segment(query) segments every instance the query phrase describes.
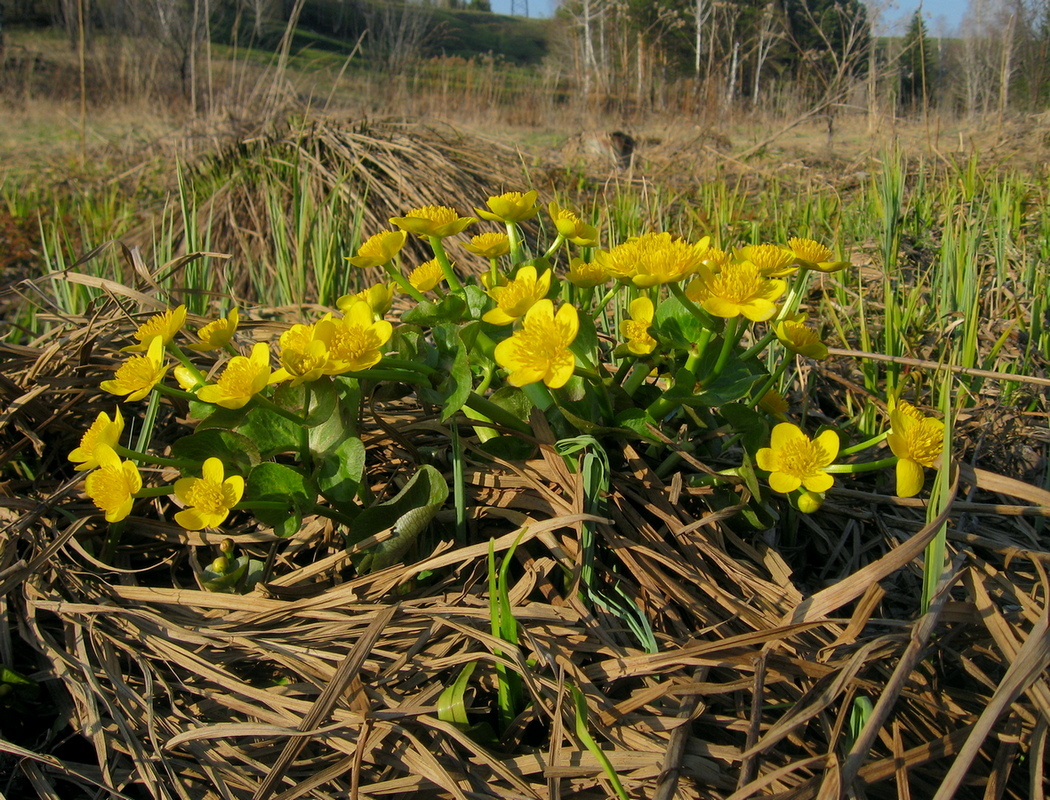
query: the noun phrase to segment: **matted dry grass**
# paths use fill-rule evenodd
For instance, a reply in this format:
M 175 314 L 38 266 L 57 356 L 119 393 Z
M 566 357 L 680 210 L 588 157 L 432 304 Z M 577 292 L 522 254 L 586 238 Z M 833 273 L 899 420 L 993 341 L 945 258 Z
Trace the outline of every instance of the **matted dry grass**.
M 312 519 L 293 540 L 281 540 L 239 518 L 223 536 L 181 530 L 158 501 L 139 501 L 112 564 L 98 560 L 109 528 L 80 492 L 65 456 L 100 409 L 110 410 L 114 400 L 94 387 L 115 362 L 101 353 L 128 331 L 126 320 L 107 312 L 21 347 L 2 346 L 0 462 L 4 476 L 0 538 L 0 659 L 35 675 L 48 692 L 34 708 L 60 721 L 33 741 L 0 740 L 10 789 L 43 797 L 212 798 L 609 798 L 614 794 L 599 764 L 576 735 L 570 687 L 579 687 L 587 701 L 589 726 L 632 798 L 982 797 L 1037 798 L 1045 796 L 1044 760 L 1050 711 L 1047 546 L 1041 518 L 1050 510 L 1050 493 L 1001 476 L 957 464 L 948 519 L 951 563 L 929 614 L 918 616 L 922 552 L 941 520 L 926 525 L 922 504 L 846 487 L 834 490 L 820 514 L 800 520 L 794 551 L 731 523 L 726 513 L 708 513 L 703 489 L 689 489 L 678 474 L 665 484 L 629 441 L 609 453 L 615 467 L 604 515 L 587 517 L 581 478 L 565 465 L 542 418 L 532 420 L 537 455 L 524 463 L 484 459 L 472 450 L 468 480 L 469 538 L 458 543 L 441 518 L 407 562 L 371 575 L 355 575 L 338 530 Z M 441 467 L 449 429 L 409 399 L 379 404 L 364 418 L 370 482 L 380 497 L 413 469 L 421 452 Z M 522 674 L 530 706 L 498 742 L 479 742 L 438 715 L 439 696 L 466 665 L 477 662 L 469 693 L 471 721 L 494 721 L 496 664 Z M 199 591 L 193 575 L 227 533 L 247 552 L 273 562 L 270 580 L 245 597 Z M 596 577 L 602 591 L 638 605 L 660 648 L 648 654 L 620 619 L 580 599 L 580 527 L 589 519 L 597 524 Z M 486 573 L 490 539 L 499 558 L 518 540 L 510 599 L 521 630 L 521 647 L 510 647 L 490 634 Z M 63 718 L 83 745 L 76 756 L 54 756 Z M 857 698 L 874 704 L 870 722 L 857 739 L 848 733 Z M 174 435 L 179 410 L 166 406 L 154 441 Z M 708 468 L 685 455 L 685 474 Z

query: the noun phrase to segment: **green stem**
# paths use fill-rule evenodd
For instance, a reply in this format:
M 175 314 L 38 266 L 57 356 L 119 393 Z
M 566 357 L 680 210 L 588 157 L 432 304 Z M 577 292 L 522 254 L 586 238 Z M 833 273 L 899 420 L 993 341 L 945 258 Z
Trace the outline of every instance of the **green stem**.
M 172 341 L 167 346 L 167 351 L 173 355 L 185 367 L 193 374 L 195 379 L 198 384 L 204 384 L 206 381 L 204 374 L 192 363 L 181 348 Z
M 433 368 L 419 362 L 403 359 L 384 357 L 380 364 L 384 368 L 403 369 L 416 371 L 428 377 L 438 374 L 439 370 Z
M 465 460 L 464 449 L 460 438 L 458 426 L 455 419 L 451 419 L 450 426 L 453 473 L 453 492 L 456 520 L 456 533 L 457 541 L 464 546 L 467 542 L 466 502 L 464 467 Z
M 453 269 L 443 246 L 441 237 L 431 236 L 429 240 L 436 259 L 449 286 L 455 293 L 462 294 L 464 290 L 462 283 L 460 282 Z
M 726 324 L 723 334 L 723 344 L 717 360 L 711 374 L 710 378 L 717 378 L 723 371 L 739 339 L 739 317 L 729 318 Z
M 528 398 L 540 411 L 545 413 L 551 409 L 555 404 L 554 399 L 546 385 L 539 381 L 522 386 L 522 391 Z
M 695 345 L 691 348 L 685 364 L 685 369 L 695 375 L 697 366 L 709 343 L 713 335 L 713 331 L 708 328 L 702 328 L 700 335 Z
M 416 289 L 394 265 L 392 261 L 388 261 L 383 265 L 391 279 L 406 293 L 419 302 L 426 302 L 424 295 Z
M 787 369 L 789 362 L 789 358 L 783 358 L 773 372 L 760 387 L 758 391 L 753 395 L 753 399 L 749 407 L 753 409 L 757 408 L 765 395 L 779 380 Z
M 823 468 L 825 472 L 836 474 L 851 474 L 875 471 L 888 468 L 896 465 L 899 459 L 895 456 L 891 456 L 886 458 L 871 462 L 865 462 L 854 464 L 836 464 Z
M 162 383 L 158 383 L 155 387 L 156 391 L 154 397 L 158 393 L 166 396 L 179 398 L 186 400 L 197 400 L 195 393 L 185 391 L 168 386 Z
M 516 224 L 512 222 L 505 222 L 509 242 L 511 263 L 515 267 L 524 261 L 524 256 L 522 244 L 522 239 L 518 228 Z
M 839 451 L 839 456 L 846 456 L 872 447 L 880 443 L 886 439 L 889 434 L 888 430 L 870 439 Z
M 546 259 L 550 258 L 566 240 L 564 236 L 559 233 L 550 248 L 545 253 L 543 257 Z
M 242 510 L 253 511 L 257 509 L 262 510 L 283 510 L 291 508 L 291 503 L 280 501 L 253 500 L 239 503 L 231 507 L 231 510 Z M 328 518 L 348 526 L 352 525 L 354 521 L 353 517 L 325 506 L 317 504 L 311 504 L 304 507 L 304 511 Z
M 196 468 L 200 466 L 199 462 L 188 460 L 167 458 L 153 455 L 130 449 L 117 445 L 113 449 L 120 456 L 131 460 L 159 466 L 164 466 L 173 467 L 181 469 Z
M 625 381 L 623 382 L 622 387 L 626 394 L 633 397 L 634 394 L 640 387 L 651 372 L 651 366 L 641 361 L 635 361 L 630 373 Z
M 755 356 L 764 350 L 776 337 L 775 332 L 771 329 L 741 355 L 741 361 L 745 361 Z
M 615 283 L 601 299 L 593 311 L 593 315 L 596 319 L 602 312 L 603 314 L 605 308 L 621 288 L 621 284 Z

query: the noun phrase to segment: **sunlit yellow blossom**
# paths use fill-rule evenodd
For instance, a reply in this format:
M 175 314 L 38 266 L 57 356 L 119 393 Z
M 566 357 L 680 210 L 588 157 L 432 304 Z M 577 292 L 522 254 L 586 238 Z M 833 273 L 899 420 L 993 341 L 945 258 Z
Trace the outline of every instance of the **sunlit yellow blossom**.
M 411 286 L 420 292 L 426 292 L 432 290 L 445 279 L 444 273 L 437 259 L 431 259 L 412 270 L 408 276 L 408 280 Z
M 177 364 L 172 371 L 172 373 L 181 389 L 188 392 L 195 392 L 197 388 L 203 386 L 204 382 L 199 372 L 183 364 Z
M 756 266 L 764 277 L 783 277 L 794 273 L 797 269 L 795 253 L 788 248 L 777 244 L 746 245 L 737 252 L 737 260 L 750 262 Z
M 803 490 L 800 494 L 797 500 L 797 506 L 800 512 L 807 514 L 812 514 L 819 510 L 823 505 L 825 497 L 823 493 L 817 493 Z
M 242 408 L 259 392 L 268 385 L 271 373 L 269 345 L 263 342 L 255 343 L 250 357 L 236 356 L 229 361 L 215 383 L 206 385 L 197 390 L 197 396 L 201 401 L 218 405 L 230 409 Z
M 443 238 L 457 234 L 478 219 L 474 217 L 460 217 L 452 207 L 431 205 L 411 210 L 405 217 L 390 218 L 390 222 L 403 230 L 423 238 L 430 237 Z
M 483 315 L 482 320 L 497 325 L 508 325 L 527 313 L 532 306 L 546 296 L 550 288 L 551 280 L 551 273 L 548 269 L 539 277 L 534 266 L 524 266 L 518 272 L 516 277 L 505 284 L 493 286 L 487 293 L 496 301 L 497 306 Z
M 122 461 L 111 447 L 102 444 L 95 450 L 99 468 L 86 477 L 85 491 L 97 507 L 105 513 L 105 518 L 110 524 L 124 519 L 130 514 L 134 501 L 134 496 L 142 487 L 142 480 L 136 465 L 130 461 Z
M 708 267 L 709 271 L 716 274 L 721 271 L 722 267 L 732 260 L 732 254 L 724 249 L 709 246 L 702 259 L 704 264 Z
M 572 243 L 582 247 L 597 247 L 599 234 L 597 228 L 583 222 L 575 212 L 561 207 L 553 201 L 548 204 L 548 211 L 559 235 Z
M 758 467 L 771 473 L 769 479 L 770 488 L 781 493 L 790 493 L 802 486 L 807 490 L 816 493 L 825 492 L 833 486 L 834 479 L 825 469 L 834 461 L 839 449 L 839 442 L 836 432 L 828 430 L 812 440 L 794 424 L 786 422 L 776 425 L 772 432 L 770 447 L 759 449 L 756 454 Z
M 345 313 L 357 300 L 362 300 L 368 303 L 376 318 L 382 318 L 389 309 L 396 294 L 395 283 L 387 284 L 379 283 L 359 292 L 342 296 L 337 299 L 337 307 Z
M 654 303 L 647 297 L 639 297 L 632 301 L 629 309 L 631 318 L 621 321 L 620 332 L 627 341 L 628 349 L 634 354 L 640 356 L 646 355 L 652 352 L 658 343 L 648 332 L 652 324 L 654 312 Z
M 774 316 L 777 310 L 774 301 L 786 291 L 786 284 L 783 280 L 763 278 L 756 265 L 747 261 L 733 261 L 727 263 L 718 274 L 704 274 L 708 268 L 702 267 L 701 274 L 703 279 L 696 288 L 696 299 L 707 312 L 717 317 L 732 318 L 742 315 L 753 321 L 765 321 Z
M 848 261 L 833 261 L 833 253 L 828 247 L 813 240 L 795 237 L 788 240 L 788 246 L 795 256 L 797 267 L 831 273 L 851 266 Z
M 944 425 L 940 420 L 923 416 L 920 411 L 902 400 L 890 414 L 891 431 L 886 438 L 893 454 L 899 458 L 896 467 L 897 496 L 912 497 L 921 491 L 925 479 L 923 467 L 937 467 L 943 447 Z
M 781 321 L 774 326 L 774 332 L 781 343 L 792 352 L 808 357 L 820 360 L 828 357 L 828 348 L 821 340 L 817 332 L 805 325 L 802 319 L 792 319 L 788 318 Z
M 217 458 L 211 457 L 202 464 L 202 478 L 190 477 L 177 480 L 174 486 L 175 496 L 188 507 L 175 514 L 175 523 L 188 530 L 200 530 L 217 527 L 225 521 L 233 506 L 241 500 L 244 490 L 244 479 L 236 474 L 225 478 L 223 463 Z
M 185 304 L 152 317 L 138 327 L 134 334 L 137 344 L 122 348 L 120 352 L 143 352 L 147 350 L 151 341 L 156 337 L 160 337 L 165 346 L 172 341 L 184 324 L 187 312 Z
M 488 211 L 475 207 L 475 212 L 483 219 L 508 223 L 517 223 L 534 217 L 538 212 L 537 202 L 538 192 L 534 190 L 526 193 L 516 192 L 508 192 L 500 195 L 489 197 L 485 204 L 489 207 Z
M 397 231 L 385 231 L 375 234 L 361 244 L 355 257 L 346 257 L 347 261 L 353 266 L 361 268 L 370 268 L 382 266 L 392 260 L 404 246 L 408 233 L 404 230 Z
M 694 245 L 673 237 L 668 233 L 649 233 L 631 239 L 607 251 L 599 251 L 595 257 L 608 273 L 620 281 L 631 282 L 636 286 L 643 288 L 661 284 L 676 282 L 692 275 L 701 265 L 710 240 L 707 236 Z
M 598 261 L 584 262 L 580 257 L 573 257 L 570 262 L 566 278 L 572 284 L 580 288 L 591 288 L 606 283 L 609 277 L 602 265 Z
M 350 307 L 343 318 L 335 321 L 334 333 L 329 346 L 329 356 L 332 361 L 338 363 L 339 367 L 329 366 L 329 374 L 336 374 L 336 369 L 340 372 L 365 370 L 377 364 L 382 359 L 382 349 L 388 342 L 394 329 L 389 321 L 375 320 L 371 309 L 367 302 L 360 301 Z
M 98 450 L 103 447 L 112 448 L 116 447 L 124 428 L 124 421 L 118 407 L 112 420 L 105 412 L 100 412 L 94 421 L 81 438 L 79 446 L 68 455 L 68 459 L 77 464 L 75 471 L 81 471 L 93 469 L 99 465 Z
M 163 336 L 154 336 L 145 355 L 132 356 L 119 367 L 113 379 L 100 382 L 100 386 L 103 390 L 116 395 L 126 395 L 125 401 L 136 401 L 146 397 L 164 377 L 168 368 L 164 364 L 163 347 Z
M 197 332 L 199 342 L 187 344 L 188 349 L 202 352 L 222 349 L 230 343 L 239 325 L 239 313 L 237 307 L 231 309 L 227 317 L 214 320 L 201 327 Z
M 329 360 L 328 348 L 334 334 L 334 322 L 329 318 L 325 318 L 311 325 L 294 325 L 279 337 L 279 360 L 282 366 L 273 372 L 269 380 L 271 384 L 289 380 L 295 385 L 316 380 L 325 375 Z
M 472 237 L 470 241 L 462 244 L 465 249 L 480 256 L 487 258 L 498 258 L 509 254 L 510 250 L 509 237 L 505 232 L 486 232 Z
M 509 371 L 508 382 L 519 387 L 542 380 L 549 388 L 560 388 L 571 378 L 575 367 L 575 359 L 569 348 L 576 337 L 579 327 L 578 313 L 572 305 L 563 305 L 555 315 L 552 300 L 544 299 L 534 304 L 525 315 L 523 327 L 510 337 L 497 345 L 494 352 L 497 363 Z

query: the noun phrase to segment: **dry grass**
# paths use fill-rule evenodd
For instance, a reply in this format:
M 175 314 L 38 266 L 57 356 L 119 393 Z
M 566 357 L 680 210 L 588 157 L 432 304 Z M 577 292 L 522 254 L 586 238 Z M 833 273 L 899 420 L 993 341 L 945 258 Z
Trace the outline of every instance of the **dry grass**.
M 1048 493 L 991 473 L 956 466 L 949 536 L 952 563 L 929 614 L 917 616 L 921 554 L 940 520 L 925 525 L 921 503 L 845 489 L 835 490 L 821 515 L 801 520 L 796 549 L 775 547 L 706 508 L 706 489 L 685 489 L 679 475 L 664 484 L 629 443 L 610 454 L 615 466 L 606 517 L 598 518 L 597 585 L 636 604 L 657 639 L 659 652 L 646 653 L 618 617 L 584 603 L 578 589 L 584 502 L 581 478 L 565 466 L 542 419 L 532 421 L 538 455 L 525 463 L 473 458 L 468 473 L 469 541 L 458 543 L 439 520 L 427 543 L 400 565 L 374 574 L 355 576 L 340 535 L 322 520 L 310 520 L 293 540 L 275 541 L 269 531 L 234 522 L 230 534 L 245 551 L 274 562 L 271 580 L 246 597 L 198 591 L 192 565 L 210 561 L 218 536 L 183 531 L 158 506 L 142 503 L 128 523 L 114 564 L 98 560 L 109 529 L 78 490 L 63 457 L 108 398 L 93 387 L 112 362 L 98 355 L 127 323 L 106 312 L 24 347 L 4 346 L 0 450 L 3 471 L 0 658 L 37 677 L 48 691 L 34 708 L 56 714 L 86 746 L 77 758 L 52 757 L 53 733 L 30 745 L 0 740 L 10 785 L 22 795 L 157 798 L 512 797 L 613 796 L 601 768 L 575 735 L 569 686 L 586 695 L 588 724 L 632 797 L 831 799 L 855 790 L 869 797 L 1040 797 L 1050 707 L 1047 555 L 1040 517 L 1050 509 Z M 380 404 L 364 433 L 373 490 L 380 496 L 415 466 L 413 454 L 447 448 L 449 429 L 409 400 Z M 494 719 L 496 663 L 522 674 L 531 705 L 498 742 L 477 740 L 438 716 L 438 698 L 465 665 L 478 662 L 469 693 L 472 722 Z M 490 634 L 485 575 L 489 539 L 502 555 L 519 539 L 510 597 L 522 634 L 520 648 L 510 647 Z M 860 697 L 875 704 L 868 727 L 852 739 L 849 719 Z M 157 437 L 176 424 L 177 409 L 164 412 Z

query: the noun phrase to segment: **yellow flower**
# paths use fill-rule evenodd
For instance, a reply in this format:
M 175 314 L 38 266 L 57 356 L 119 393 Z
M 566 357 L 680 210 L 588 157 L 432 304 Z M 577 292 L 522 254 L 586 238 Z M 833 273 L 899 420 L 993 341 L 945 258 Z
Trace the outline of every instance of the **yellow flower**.
M 184 304 L 163 313 L 150 318 L 138 328 L 134 334 L 134 338 L 138 340 L 138 344 L 122 348 L 120 352 L 143 352 L 147 350 L 151 341 L 156 337 L 160 337 L 165 345 L 172 341 L 184 324 L 187 312 Z
M 408 280 L 411 286 L 420 292 L 426 292 L 432 290 L 445 279 L 444 273 L 436 257 L 412 270 L 408 277 Z
M 316 380 L 325 375 L 329 360 L 328 349 L 334 333 L 334 324 L 331 319 L 325 318 L 311 325 L 295 324 L 279 337 L 279 360 L 282 366 L 273 372 L 268 381 L 272 384 L 290 380 L 295 385 Z
M 628 349 L 634 354 L 640 356 L 646 355 L 652 352 L 658 343 L 648 332 L 652 324 L 654 312 L 654 303 L 647 297 L 640 297 L 632 301 L 629 309 L 631 318 L 621 322 L 620 330 L 627 342 Z
M 147 354 L 131 357 L 119 367 L 113 379 L 100 382 L 100 386 L 103 390 L 116 395 L 126 395 L 125 401 L 136 401 L 146 397 L 164 377 L 169 367 L 163 365 L 163 336 L 157 335 L 151 339 Z
M 782 280 L 764 278 L 756 265 L 747 261 L 733 261 L 727 263 L 718 274 L 703 274 L 708 268 L 703 268 L 702 280 L 696 288 L 696 297 L 703 308 L 712 315 L 724 318 L 732 318 L 742 315 L 753 321 L 765 321 L 774 316 L 777 310 L 774 301 L 786 291 L 786 283 Z
M 488 289 L 488 294 L 497 302 L 497 307 L 485 313 L 482 320 L 497 325 L 508 325 L 527 313 L 532 306 L 546 296 L 550 288 L 551 280 L 551 272 L 547 269 L 539 278 L 534 266 L 523 266 L 518 272 L 516 277 L 503 285 L 497 285 Z
M 838 271 L 852 265 L 847 261 L 834 261 L 832 251 L 824 245 L 813 240 L 795 237 L 788 240 L 788 246 L 795 256 L 795 262 L 798 267 L 805 269 L 815 270 L 828 273 Z
M 142 487 L 142 480 L 136 465 L 130 461 L 122 461 L 111 447 L 103 444 L 95 449 L 99 468 L 88 475 L 85 484 L 85 491 L 97 507 L 105 513 L 105 518 L 110 524 L 124 519 L 130 514 L 134 500 L 134 496 Z
M 334 333 L 328 348 L 330 363 L 327 369 L 327 374 L 338 374 L 348 371 L 359 371 L 368 369 L 378 363 L 382 357 L 382 349 L 391 338 L 393 327 L 390 322 L 383 320 L 375 320 L 371 309 L 367 302 L 359 301 L 351 306 L 344 317 L 334 322 Z
M 944 424 L 937 419 L 925 417 L 916 408 L 901 400 L 890 413 L 891 430 L 886 439 L 893 454 L 899 458 L 896 467 L 897 496 L 912 497 L 921 491 L 924 481 L 923 467 L 936 467 L 943 448 Z
M 519 387 L 542 380 L 549 388 L 559 388 L 569 380 L 574 372 L 575 360 L 569 349 L 579 330 L 578 313 L 573 306 L 563 305 L 555 316 L 552 300 L 544 299 L 535 303 L 525 316 L 522 328 L 496 346 L 494 353 L 497 363 L 509 371 L 508 381 L 513 385 Z
M 577 214 L 568 209 L 561 208 L 555 201 L 548 203 L 548 211 L 559 235 L 576 245 L 583 247 L 597 247 L 599 234 L 597 228 L 584 223 Z
M 458 213 L 452 207 L 431 205 L 411 210 L 405 217 L 390 218 L 390 222 L 403 230 L 417 235 L 423 238 L 431 237 L 444 238 L 458 233 L 478 220 L 474 217 L 459 217 Z
M 489 212 L 475 207 L 475 212 L 483 219 L 508 223 L 517 223 L 534 217 L 538 212 L 536 204 L 539 192 L 534 190 L 526 193 L 514 192 L 509 192 L 496 196 L 489 197 L 486 202 Z
M 732 260 L 732 256 L 728 251 L 715 247 L 709 247 L 705 253 L 703 258 L 703 262 L 713 274 L 720 272 L 723 267 Z
M 392 260 L 400 251 L 403 247 L 407 238 L 407 233 L 404 229 L 397 231 L 385 231 L 373 235 L 360 246 L 356 257 L 346 257 L 347 261 L 353 266 L 361 268 L 369 268 L 381 266 Z
M 591 288 L 606 283 L 609 277 L 601 263 L 596 261 L 590 262 L 584 262 L 580 257 L 572 257 L 570 261 L 566 279 L 574 285 L 580 288 Z
M 112 449 L 116 447 L 124 428 L 124 420 L 117 407 L 113 420 L 104 412 L 100 412 L 94 421 L 81 438 L 79 446 L 68 455 L 68 460 L 77 463 L 75 470 L 80 471 L 93 469 L 99 466 L 98 451 L 103 447 Z
M 596 258 L 607 272 L 623 282 L 629 281 L 641 288 L 679 281 L 693 274 L 701 265 L 711 238 L 705 237 L 697 244 L 690 244 L 667 233 L 648 233 L 618 245 L 608 252 L 598 251 Z
M 196 389 L 204 385 L 199 373 L 183 364 L 177 364 L 172 371 L 177 383 L 182 390 L 195 393 Z
M 770 447 L 757 450 L 756 460 L 759 467 L 771 473 L 769 479 L 770 488 L 778 492 L 787 494 L 802 486 L 810 492 L 817 493 L 825 492 L 833 486 L 834 479 L 824 468 L 831 465 L 838 453 L 839 441 L 835 431 L 827 430 L 813 441 L 793 423 L 784 422 L 775 426 L 772 432 Z
M 804 356 L 820 360 L 828 357 L 828 348 L 821 340 L 818 334 L 803 323 L 804 317 L 800 315 L 800 318 L 791 318 L 782 320 L 774 326 L 774 332 L 781 343 L 790 351 Z
M 252 397 L 268 385 L 271 373 L 269 345 L 263 342 L 255 344 L 250 357 L 236 356 L 229 361 L 215 384 L 208 384 L 196 390 L 198 399 L 204 402 L 215 404 L 228 409 L 239 409 L 246 405 Z
M 510 254 L 509 236 L 504 232 L 487 232 L 474 236 L 469 242 L 461 244 L 466 250 L 486 258 L 497 258 Z
M 233 506 L 240 501 L 244 491 L 244 478 L 235 474 L 225 479 L 223 463 L 217 458 L 211 457 L 202 464 L 202 478 L 190 477 L 177 480 L 174 486 L 175 496 L 188 507 L 175 514 L 175 522 L 187 530 L 201 530 L 211 527 L 217 527 L 224 522 Z
M 746 245 L 737 252 L 738 260 L 750 262 L 756 266 L 764 277 L 782 277 L 794 273 L 797 269 L 795 253 L 788 248 L 775 244 Z
M 231 309 L 227 317 L 211 321 L 197 331 L 197 335 L 200 341 L 196 343 L 187 344 L 188 349 L 202 352 L 222 349 L 230 343 L 238 327 L 239 321 L 239 313 L 237 307 Z
M 339 297 L 337 301 L 337 307 L 345 313 L 357 300 L 362 300 L 368 303 L 377 319 L 382 318 L 389 309 L 396 294 L 395 284 L 385 284 L 379 283 L 354 294 L 350 294 Z

